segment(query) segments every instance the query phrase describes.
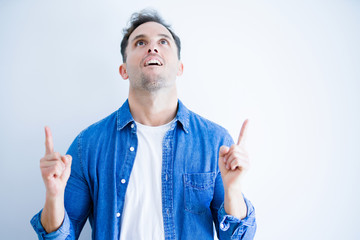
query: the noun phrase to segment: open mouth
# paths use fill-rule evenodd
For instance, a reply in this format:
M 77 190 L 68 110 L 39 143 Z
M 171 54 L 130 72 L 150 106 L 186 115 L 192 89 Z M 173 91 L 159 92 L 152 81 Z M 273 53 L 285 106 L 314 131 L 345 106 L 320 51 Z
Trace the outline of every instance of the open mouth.
M 161 61 L 157 59 L 151 58 L 153 59 L 146 60 L 144 65 L 145 67 L 148 66 L 161 66 L 163 65 Z

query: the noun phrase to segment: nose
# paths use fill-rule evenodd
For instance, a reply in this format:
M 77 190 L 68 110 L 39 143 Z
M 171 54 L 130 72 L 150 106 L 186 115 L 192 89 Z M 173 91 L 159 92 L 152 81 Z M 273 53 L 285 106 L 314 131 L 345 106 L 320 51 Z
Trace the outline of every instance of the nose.
M 156 47 L 152 47 L 148 49 L 148 53 L 151 53 L 152 51 L 156 53 L 158 53 L 158 49 L 157 51 Z

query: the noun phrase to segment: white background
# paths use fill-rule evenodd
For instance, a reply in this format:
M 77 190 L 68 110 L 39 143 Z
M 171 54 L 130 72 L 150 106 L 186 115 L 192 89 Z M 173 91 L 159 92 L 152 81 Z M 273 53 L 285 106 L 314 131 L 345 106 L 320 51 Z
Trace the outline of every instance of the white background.
M 179 96 L 190 109 L 227 128 L 236 141 L 243 119 L 250 118 L 247 144 L 253 165 L 246 178 L 244 192 L 256 208 L 258 228 L 256 240 L 337 239 L 359 239 L 360 192 L 359 188 L 360 154 L 360 87 L 360 2 L 355 0 L 331 1 L 311 0 L 299 1 L 171 1 L 96 1 L 82 0 L 42 1 L 0 0 L 0 233 L 2 239 L 37 239 L 29 221 L 43 206 L 45 192 L 39 169 L 39 160 L 44 154 L 44 125 L 49 125 L 53 132 L 56 151 L 65 153 L 71 142 L 82 129 L 115 111 L 127 99 L 128 83 L 118 75 L 118 66 L 122 63 L 119 46 L 123 29 L 132 13 L 149 6 L 158 10 L 181 38 L 183 49 L 184 75 L 178 79 Z M 81 239 L 90 239 L 90 228 L 86 226 Z

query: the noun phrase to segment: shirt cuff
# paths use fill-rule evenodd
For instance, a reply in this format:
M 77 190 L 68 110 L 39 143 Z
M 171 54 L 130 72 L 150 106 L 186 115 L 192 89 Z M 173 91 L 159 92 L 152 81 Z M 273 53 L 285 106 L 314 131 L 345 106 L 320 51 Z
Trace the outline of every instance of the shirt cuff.
M 249 200 L 248 200 L 244 197 L 245 202 L 247 207 L 247 216 L 243 219 L 242 220 L 226 213 L 224 207 L 224 203 L 222 203 L 218 212 L 219 226 L 220 230 L 226 232 L 224 231 L 228 231 L 233 232 L 232 237 L 235 237 L 242 236 L 245 231 L 246 231 L 247 227 L 254 227 L 256 226 L 255 215 L 255 211 L 253 206 Z
M 66 239 L 70 234 L 70 220 L 66 211 L 65 210 L 65 214 L 63 222 L 59 229 L 53 232 L 49 233 L 46 232 L 41 223 L 41 218 L 42 210 L 32 218 L 30 222 L 38 236 L 39 239 L 49 240 L 56 239 Z

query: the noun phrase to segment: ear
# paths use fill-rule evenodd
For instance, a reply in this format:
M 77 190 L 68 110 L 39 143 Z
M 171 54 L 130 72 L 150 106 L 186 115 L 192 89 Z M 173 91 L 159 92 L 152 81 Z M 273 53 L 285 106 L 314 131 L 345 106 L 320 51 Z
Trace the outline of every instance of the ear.
M 178 70 L 177 75 L 177 76 L 181 76 L 183 73 L 183 67 L 184 69 L 183 64 L 180 60 L 179 62 Z
M 120 75 L 121 75 L 124 80 L 128 79 L 129 77 L 127 73 L 126 67 L 126 63 L 122 63 L 124 64 L 120 65 L 119 70 Z

